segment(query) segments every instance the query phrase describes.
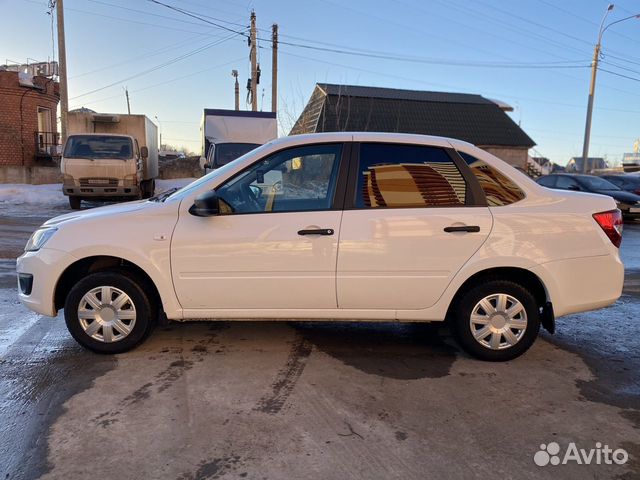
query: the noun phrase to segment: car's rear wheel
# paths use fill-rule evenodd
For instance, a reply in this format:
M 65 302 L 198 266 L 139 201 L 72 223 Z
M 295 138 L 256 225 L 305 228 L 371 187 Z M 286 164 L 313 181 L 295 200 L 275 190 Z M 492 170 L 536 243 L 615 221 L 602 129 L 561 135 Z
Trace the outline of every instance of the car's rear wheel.
M 118 272 L 109 271 L 91 274 L 79 281 L 71 290 L 66 300 L 64 310 L 67 327 L 74 339 L 83 346 L 97 353 L 120 353 L 130 350 L 143 340 L 151 328 L 154 315 L 154 309 L 140 283 L 134 277 Z
M 540 327 L 540 317 L 538 305 L 533 295 L 518 283 L 504 280 L 489 280 L 473 287 L 461 296 L 454 307 L 452 320 L 455 334 L 459 343 L 465 351 L 479 359 L 491 361 L 505 361 L 518 357 L 531 347 L 537 337 Z

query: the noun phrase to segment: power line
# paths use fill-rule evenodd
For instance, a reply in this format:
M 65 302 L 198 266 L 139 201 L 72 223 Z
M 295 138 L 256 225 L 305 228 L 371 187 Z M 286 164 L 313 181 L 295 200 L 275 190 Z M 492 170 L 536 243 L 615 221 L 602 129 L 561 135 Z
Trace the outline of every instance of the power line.
M 633 73 L 640 75 L 640 71 L 636 70 L 620 65 L 616 63 L 610 62 L 605 60 L 601 60 L 601 63 L 607 64 L 619 69 Z
M 148 58 L 183 46 L 192 43 L 197 37 L 208 36 L 212 36 L 209 34 L 201 33 L 183 40 L 177 43 L 174 43 L 156 50 L 150 51 L 140 55 L 109 65 L 68 77 L 72 79 L 78 78 L 114 68 L 134 61 L 143 58 Z M 222 36 L 217 38 L 223 38 Z
M 243 59 L 245 57 L 240 57 L 227 62 L 210 67 L 194 72 L 184 75 L 179 76 L 165 81 L 160 82 L 137 89 L 133 90 L 130 90 L 130 93 L 137 93 L 160 86 L 167 84 L 190 77 L 206 72 L 227 66 L 235 63 Z M 101 102 L 112 99 L 121 97 L 121 95 L 120 94 L 83 103 L 82 105 L 88 105 Z M 170 121 L 163 120 L 163 123 L 167 123 Z
M 169 5 L 158 0 L 148 0 L 149 2 L 154 3 L 183 14 L 193 18 L 195 18 L 209 24 L 236 34 L 248 37 L 246 33 L 233 29 L 212 21 L 206 19 L 201 16 L 180 8 Z
M 148 11 L 136 9 L 128 7 L 99 0 L 86 0 L 88 1 L 97 4 L 108 6 L 138 13 L 145 15 L 157 17 L 188 24 L 197 25 L 197 22 L 191 22 L 187 20 L 183 20 L 178 18 L 154 13 Z M 239 24 L 225 20 L 213 17 L 209 17 L 220 22 L 231 24 L 244 28 L 247 26 L 243 24 Z
M 485 62 L 463 61 L 452 61 L 444 59 L 413 57 L 394 53 L 378 53 L 354 50 L 350 50 L 343 48 L 317 46 L 284 40 L 280 40 L 278 44 L 299 48 L 337 54 L 389 60 L 402 61 L 417 63 L 481 67 L 512 68 L 583 68 L 589 65 L 566 65 L 570 63 L 582 62 L 582 60 L 573 60 L 562 62 L 547 62 L 543 64 L 540 62 Z M 147 0 L 208 23 L 212 23 L 194 13 L 168 5 L 157 0 Z M 263 41 L 268 42 L 269 38 L 257 37 L 257 41 Z M 235 33 L 246 35 L 231 29 Z
M 637 78 L 622 74 L 616 72 L 601 68 L 599 68 L 599 70 L 613 75 L 627 79 L 638 82 L 640 82 L 640 78 Z
M 303 56 L 284 51 L 281 51 L 285 55 L 290 56 L 305 60 L 343 68 L 372 74 L 385 77 L 403 80 L 423 85 L 429 85 L 446 88 L 455 87 L 450 84 L 444 84 L 424 81 L 424 80 L 366 69 L 361 68 L 350 65 L 346 65 L 328 61 L 322 60 L 307 56 Z M 533 102 L 566 107 L 584 109 L 586 105 L 573 104 L 518 95 L 517 96 L 505 94 L 504 92 L 495 92 L 484 90 L 484 94 L 500 97 L 512 98 L 520 100 L 524 100 Z M 619 113 L 640 114 L 638 110 L 621 109 L 608 107 L 595 107 L 595 110 L 618 112 Z
M 84 93 L 71 98 L 73 100 L 92 94 L 130 80 L 152 72 L 187 58 L 220 44 L 234 37 L 235 37 L 235 34 L 226 37 L 221 40 L 215 41 L 187 53 L 174 58 L 168 61 L 150 68 L 109 84 Z

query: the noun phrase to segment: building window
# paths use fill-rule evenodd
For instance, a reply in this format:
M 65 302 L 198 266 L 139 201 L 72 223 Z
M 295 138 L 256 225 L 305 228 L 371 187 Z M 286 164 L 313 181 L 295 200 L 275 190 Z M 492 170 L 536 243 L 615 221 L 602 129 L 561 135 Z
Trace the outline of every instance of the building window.
M 467 187 L 462 175 L 445 150 L 435 147 L 395 144 L 367 143 L 361 145 L 356 198 L 356 208 L 408 208 L 431 207 L 459 207 L 465 205 Z
M 49 154 L 53 153 L 52 150 L 56 144 L 56 135 L 53 131 L 52 124 L 51 109 L 43 107 L 37 107 L 37 120 L 38 130 L 36 134 L 37 142 L 37 152 L 43 154 Z
M 525 198 L 524 192 L 512 181 L 507 177 L 481 160 L 469 154 L 462 152 L 458 152 L 462 158 L 466 161 L 484 191 L 488 206 L 505 206 L 516 202 Z
M 49 108 L 42 107 L 38 107 L 37 110 L 38 132 L 52 132 L 51 111 Z

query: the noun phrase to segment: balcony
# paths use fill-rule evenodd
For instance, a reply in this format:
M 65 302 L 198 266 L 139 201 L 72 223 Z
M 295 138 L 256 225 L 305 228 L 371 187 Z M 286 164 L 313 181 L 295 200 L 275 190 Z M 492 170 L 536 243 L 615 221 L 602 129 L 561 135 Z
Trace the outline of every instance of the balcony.
M 60 141 L 60 134 L 57 132 L 50 132 L 36 131 L 34 135 L 35 137 L 35 143 L 36 151 L 35 155 L 37 159 L 43 159 L 56 160 L 61 156 Z

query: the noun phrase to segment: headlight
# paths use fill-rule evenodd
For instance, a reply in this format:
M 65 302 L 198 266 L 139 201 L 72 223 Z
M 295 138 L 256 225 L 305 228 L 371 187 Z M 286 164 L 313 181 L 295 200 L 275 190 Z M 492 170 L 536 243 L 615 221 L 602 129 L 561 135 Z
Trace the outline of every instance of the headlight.
M 42 248 L 45 244 L 53 235 L 57 230 L 57 228 L 45 227 L 37 230 L 32 234 L 27 243 L 25 247 L 25 252 L 30 252 L 37 251 Z

